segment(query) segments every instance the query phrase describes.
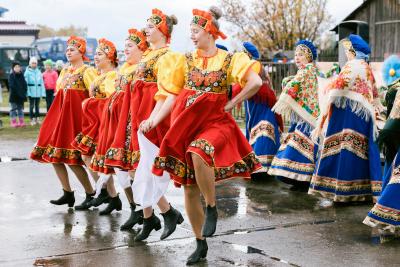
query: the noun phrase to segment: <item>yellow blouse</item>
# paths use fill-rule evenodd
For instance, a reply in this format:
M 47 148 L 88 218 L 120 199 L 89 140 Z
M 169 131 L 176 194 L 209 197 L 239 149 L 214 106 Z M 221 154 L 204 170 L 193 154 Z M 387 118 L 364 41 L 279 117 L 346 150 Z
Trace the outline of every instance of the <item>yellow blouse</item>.
M 63 89 L 78 89 L 83 90 L 81 89 L 89 90 L 91 84 L 98 75 L 98 72 L 92 67 L 86 66 L 88 65 L 84 65 L 74 70 L 73 70 L 72 66 L 67 67 L 62 70 L 56 83 L 56 91 Z M 70 88 L 63 88 L 67 86 Z
M 132 65 L 126 62 L 119 68 L 118 73 L 120 75 L 125 75 L 123 76 L 127 75 L 132 74 L 136 71 L 137 65 L 138 64 L 132 64 Z
M 117 77 L 117 72 L 115 70 L 104 73 L 100 75 L 94 80 L 92 84 L 92 88 L 94 89 L 94 97 L 99 98 L 109 97 L 115 90 L 115 81 Z
M 188 71 L 187 61 L 185 56 L 181 54 L 173 52 L 167 52 L 159 61 L 157 65 L 160 70 L 162 70 L 162 75 L 158 76 L 158 92 L 155 98 L 157 100 L 161 97 L 167 97 L 169 93 L 178 94 L 184 86 Z M 230 64 L 228 70 L 227 76 L 228 84 L 239 83 L 243 89 L 246 82 L 245 78 L 247 73 L 250 68 L 258 74 L 260 72 L 261 64 L 256 61 L 250 59 L 247 54 L 242 52 L 238 53 L 234 53 Z M 217 71 L 221 69 L 228 52 L 220 49 L 218 49 L 216 55 L 209 57 L 205 57 L 199 56 L 199 51 L 197 50 L 192 52 L 194 66 L 199 69 L 210 71 Z

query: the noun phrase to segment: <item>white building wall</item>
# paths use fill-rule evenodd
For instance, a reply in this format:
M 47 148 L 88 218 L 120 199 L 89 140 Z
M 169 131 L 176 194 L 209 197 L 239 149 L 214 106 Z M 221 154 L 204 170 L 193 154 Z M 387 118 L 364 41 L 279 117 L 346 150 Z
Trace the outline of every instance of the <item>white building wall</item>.
M 11 45 L 18 45 L 27 46 L 31 45 L 34 40 L 35 40 L 35 36 L 31 35 L 32 36 L 10 36 L 12 35 L 6 36 L 1 36 L 0 34 L 0 45 L 6 45 L 4 44 Z

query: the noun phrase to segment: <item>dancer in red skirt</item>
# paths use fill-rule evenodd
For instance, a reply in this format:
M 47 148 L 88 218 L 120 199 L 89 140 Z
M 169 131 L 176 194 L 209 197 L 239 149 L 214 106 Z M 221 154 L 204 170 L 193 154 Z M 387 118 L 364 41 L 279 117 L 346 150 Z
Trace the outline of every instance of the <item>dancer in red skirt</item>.
M 191 25 L 191 38 L 197 50 L 186 55 L 185 74 L 186 79 L 183 90 L 177 96 L 172 113 L 172 124 L 161 144 L 159 155 L 156 159 L 153 171 L 155 175 L 162 175 L 163 171 L 169 172 L 176 185 L 184 185 L 186 211 L 189 218 L 197 243 L 196 250 L 188 257 L 187 264 L 193 264 L 206 257 L 208 248 L 205 238 L 213 235 L 216 229 L 217 215 L 215 189 L 215 182 L 236 177 L 250 178 L 250 174 L 262 167 L 251 147 L 230 113 L 231 109 L 238 103 L 253 96 L 258 90 L 262 83 L 261 79 L 257 73 L 259 66 L 244 53 L 236 53 L 232 54 L 217 48 L 214 41 L 219 37 L 226 38 L 220 30 L 217 20 L 221 15 L 219 8 L 212 7 L 209 11 L 193 10 L 193 19 Z M 144 122 L 141 129 L 145 132 L 154 127 L 158 127 L 158 117 L 163 117 L 170 109 L 166 100 L 164 105 L 155 117 Z M 243 89 L 235 98 L 228 102 L 228 88 L 230 83 L 239 83 Z M 204 215 L 200 197 L 203 194 L 207 207 Z
M 100 74 L 91 85 L 89 93 L 90 98 L 84 100 L 82 106 L 82 131 L 76 137 L 72 145 L 81 152 L 83 160 L 88 168 L 97 146 L 98 140 L 98 135 L 102 113 L 106 102 L 110 96 L 115 90 L 114 84 L 117 77 L 115 69 L 118 65 L 117 60 L 117 53 L 115 45 L 107 39 L 101 38 L 94 57 L 94 61 Z M 108 180 L 107 189 L 103 188 L 100 195 L 94 200 L 94 194 L 87 194 L 84 202 L 80 206 L 76 206 L 75 209 L 83 210 L 88 209 L 92 206 L 98 206 L 104 203 L 108 202 L 108 206 L 99 212 L 100 215 L 106 215 L 111 213 L 115 209 L 121 211 L 122 203 L 115 189 L 112 178 Z M 95 172 L 89 171 L 96 183 L 100 176 Z
M 70 207 L 74 206 L 75 200 L 74 193 L 71 188 L 67 171 L 65 164 L 69 165 L 71 169 L 77 177 L 88 195 L 94 192 L 86 171 L 82 166 L 84 163 L 81 157 L 80 151 L 72 147 L 71 143 L 77 134 L 81 131 L 82 119 L 82 101 L 88 97 L 88 88 L 96 76 L 96 71 L 84 64 L 86 47 L 86 43 L 85 39 L 79 37 L 71 36 L 67 42 L 66 56 L 70 64 L 69 66 L 63 69 L 57 81 L 57 92 L 53 103 L 44 120 L 40 130 L 37 143 L 30 155 L 31 159 L 41 162 L 47 162 L 52 163 L 63 188 L 64 194 L 59 199 L 49 201 L 53 204 L 58 205 L 62 205 L 66 204 Z
M 94 171 L 101 173 L 103 175 L 111 174 L 115 172 L 120 185 L 124 190 L 130 204 L 131 214 L 128 220 L 121 226 L 121 230 L 129 230 L 137 223 L 141 224 L 143 221 L 143 210 L 136 211 L 136 205 L 134 201 L 128 171 L 118 168 L 113 169 L 112 167 L 105 165 L 106 152 L 110 148 L 115 137 L 119 135 L 117 128 L 120 115 L 127 117 L 129 112 L 121 114 L 125 92 L 129 92 L 130 83 L 134 79 L 137 67 L 137 64 L 140 60 L 144 51 L 148 49 L 145 34 L 135 29 L 129 29 L 128 33 L 128 37 L 125 41 L 125 47 L 124 52 L 126 59 L 126 63 L 119 69 L 117 78 L 114 85 L 115 91 L 106 101 L 103 111 L 100 124 L 98 142 L 94 156 L 93 156 L 90 168 Z M 123 129 L 124 133 L 125 136 L 125 129 Z
M 151 46 L 144 54 L 138 66 L 137 80 L 131 85 L 131 89 L 129 93 L 125 93 L 123 110 L 129 105 L 129 114 L 125 121 L 121 117 L 125 115 L 125 111 L 121 111 L 120 121 L 117 129 L 118 134 L 114 140 L 113 144 L 106 154 L 106 165 L 134 171 L 139 161 L 140 153 L 137 134 L 140 123 L 152 114 L 153 109 L 158 110 L 161 104 L 157 100 L 165 98 L 164 92 L 177 92 L 180 88 L 174 84 L 174 74 L 176 70 L 176 65 L 182 55 L 170 51 L 168 47 L 173 27 L 177 22 L 176 17 L 166 15 L 158 9 L 152 9 L 152 16 L 148 19 L 145 31 L 146 37 Z M 164 219 L 164 229 L 160 239 L 165 239 L 175 231 L 176 225 L 183 222 L 183 218 L 180 212 L 175 209 L 168 203 L 167 199 L 163 195 L 157 204 Z M 135 238 L 136 242 L 146 239 L 150 234 L 153 229 L 158 230 L 161 228 L 160 219 L 155 215 L 152 207 L 148 207 L 143 209 L 144 216 L 143 227 L 139 233 Z M 170 122 L 170 118 L 165 118 L 160 124 L 146 134 L 146 138 L 159 147 L 164 136 L 169 128 Z

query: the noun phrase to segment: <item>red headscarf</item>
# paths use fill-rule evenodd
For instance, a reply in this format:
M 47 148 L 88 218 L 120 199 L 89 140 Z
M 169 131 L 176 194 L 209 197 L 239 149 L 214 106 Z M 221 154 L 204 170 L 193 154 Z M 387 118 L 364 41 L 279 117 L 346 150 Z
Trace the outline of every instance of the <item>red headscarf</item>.
M 114 44 L 110 41 L 105 39 L 106 38 L 100 38 L 99 41 L 98 49 L 99 49 L 104 52 L 107 56 L 112 62 L 116 62 L 118 61 L 116 53 L 116 48 Z
M 132 28 L 128 30 L 128 39 L 129 39 L 134 42 L 135 42 L 141 51 L 144 51 L 148 49 L 148 43 L 147 43 L 145 34 L 141 31 L 139 31 L 133 28 Z
M 198 9 L 193 9 L 192 12 L 193 16 L 192 23 L 197 25 L 212 35 L 217 40 L 220 36 L 222 39 L 226 39 L 226 37 L 217 27 L 213 22 L 213 17 L 211 13 L 207 11 L 203 11 Z
M 158 29 L 159 30 L 165 35 L 167 39 L 167 43 L 169 43 L 171 36 L 171 34 L 168 27 L 167 21 L 167 17 L 163 12 L 158 9 L 153 9 L 152 11 L 152 15 L 148 20 L 154 24 Z
M 89 57 L 88 59 L 85 55 L 86 51 L 86 41 L 84 38 L 75 36 L 70 36 L 70 37 L 67 42 L 67 43 L 68 46 L 72 46 L 76 47 L 81 54 L 84 61 L 89 61 Z

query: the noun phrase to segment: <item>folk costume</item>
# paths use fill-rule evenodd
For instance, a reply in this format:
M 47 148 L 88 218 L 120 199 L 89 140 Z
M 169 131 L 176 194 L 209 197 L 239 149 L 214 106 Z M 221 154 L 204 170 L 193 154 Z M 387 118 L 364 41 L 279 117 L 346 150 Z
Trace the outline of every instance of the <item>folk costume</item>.
M 84 100 L 82 104 L 82 130 L 76 137 L 72 144 L 76 149 L 80 150 L 82 155 L 91 156 L 94 154 L 98 141 L 98 136 L 101 118 L 105 104 L 108 98 L 114 93 L 115 89 L 114 84 L 117 77 L 116 71 L 112 70 L 98 76 L 91 85 L 89 98 Z M 97 49 L 103 51 L 113 64 L 117 61 L 115 44 L 103 38 L 99 40 L 99 45 Z
M 305 54 L 310 63 L 300 67 L 296 75 L 284 79 L 282 83 L 283 90 L 277 102 L 274 106 L 272 110 L 290 120 L 290 127 L 288 133 L 284 136 L 278 151 L 271 164 L 268 174 L 277 176 L 281 180 L 287 183 L 297 186 L 308 186 L 314 171 L 318 147 L 311 138 L 311 131 L 315 128 L 320 109 L 319 110 L 318 89 L 317 70 L 313 62 L 317 56 L 316 48 L 312 43 L 306 40 L 302 40 L 297 43 L 296 50 Z
M 171 116 L 172 122 L 171 128 L 167 132 L 161 145 L 159 155 L 155 161 L 153 173 L 159 176 L 165 171 L 169 172 L 176 186 L 194 184 L 196 183 L 191 153 L 196 153 L 210 166 L 214 168 L 216 181 L 237 177 L 250 178 L 251 173 L 261 168 L 260 164 L 250 146 L 230 113 L 225 112 L 224 108 L 228 101 L 228 86 L 233 83 L 238 83 L 243 87 L 245 83 L 244 77 L 250 68 L 258 69 L 259 66 L 244 53 L 231 53 L 217 48 L 216 54 L 210 57 L 202 57 L 197 50 L 187 54 L 179 66 L 182 66 L 180 85 L 183 89 L 178 96 Z M 200 26 L 214 36 L 225 38 L 224 34 L 218 30 L 212 22 L 212 15 L 208 12 L 194 9 L 192 23 Z
M 71 66 L 64 68 L 61 72 L 57 82 L 57 92 L 53 103 L 43 122 L 39 133 L 38 140 L 30 156 L 34 160 L 41 162 L 58 163 L 63 163 L 71 165 L 84 165 L 82 160 L 80 151 L 74 148 L 71 144 L 77 134 L 81 132 L 82 122 L 82 109 L 81 107 L 83 100 L 87 98 L 90 85 L 97 75 L 95 70 L 87 65 L 84 65 L 76 69 Z M 82 54 L 85 60 L 86 41 L 82 38 L 73 36 L 67 42 L 68 45 L 75 46 Z
M 388 93 L 396 92 L 395 99 L 388 99 L 388 108 L 389 116 L 384 128 L 380 132 L 379 139 L 379 144 L 384 149 L 386 162 L 388 166 L 383 177 L 382 193 L 377 202 L 368 214 L 363 223 L 372 227 L 377 227 L 395 233 L 400 229 L 400 207 L 399 203 L 400 185 L 400 157 L 399 153 L 400 143 L 400 83 L 400 57 L 396 56 L 390 56 L 384 63 L 384 71 L 383 76 L 388 88 Z M 395 150 L 397 154 L 392 155 Z
M 258 159 L 261 163 L 263 167 L 258 172 L 266 173 L 270 167 L 272 161 L 280 146 L 280 139 L 281 131 L 283 131 L 283 122 L 281 116 L 278 114 L 274 114 L 271 109 L 275 104 L 277 100 L 268 76 L 261 72 L 264 72 L 262 65 L 261 67 L 260 75 L 263 79 L 263 83 L 258 92 L 252 97 L 244 102 L 246 122 L 246 137 L 253 149 Z M 256 60 L 260 57 L 257 49 L 251 42 L 244 42 L 243 46 L 251 59 Z M 237 83 L 234 87 L 239 87 Z
M 372 69 L 365 60 L 370 52 L 368 44 L 359 35 L 351 35 L 340 43 L 350 53 L 355 54 L 355 59 L 349 60 L 345 65 L 338 76 L 328 87 L 326 91 L 327 106 L 323 110 L 316 132 L 322 137 L 318 164 L 312 178 L 309 193 L 322 196 L 336 202 L 366 201 L 379 196 L 381 189 L 381 175 L 380 156 L 377 144 L 375 142 L 377 130 L 375 116 L 375 106 L 379 100 Z

